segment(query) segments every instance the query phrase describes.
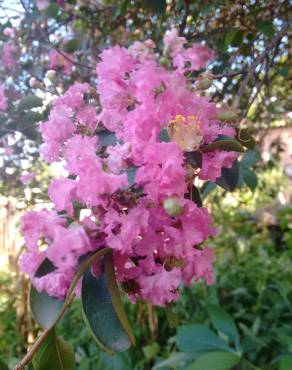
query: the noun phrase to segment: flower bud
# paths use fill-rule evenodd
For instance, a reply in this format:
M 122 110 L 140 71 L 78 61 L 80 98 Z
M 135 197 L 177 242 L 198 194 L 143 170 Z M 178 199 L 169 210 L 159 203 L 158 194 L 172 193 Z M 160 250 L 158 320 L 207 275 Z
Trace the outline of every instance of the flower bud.
M 41 87 L 41 82 L 39 81 L 34 77 L 30 78 L 29 82 L 29 86 L 32 88 L 37 88 Z
M 209 79 L 209 78 L 206 78 L 198 80 L 195 84 L 195 88 L 198 90 L 205 90 L 209 88 L 212 84 L 212 80 Z
M 179 202 L 179 198 L 177 197 L 170 197 L 165 200 L 164 199 L 163 205 L 166 212 L 169 216 L 177 216 L 182 213 L 182 209 L 183 210 Z
M 222 111 L 218 113 L 216 117 L 218 120 L 227 122 L 227 123 L 236 121 L 238 118 L 237 114 L 235 112 L 231 111 Z
M 161 57 L 159 60 L 159 64 L 163 67 L 169 67 L 170 65 L 170 60 L 166 57 Z
M 56 71 L 54 70 L 48 70 L 46 73 L 45 77 L 53 84 L 55 84 L 56 80 Z

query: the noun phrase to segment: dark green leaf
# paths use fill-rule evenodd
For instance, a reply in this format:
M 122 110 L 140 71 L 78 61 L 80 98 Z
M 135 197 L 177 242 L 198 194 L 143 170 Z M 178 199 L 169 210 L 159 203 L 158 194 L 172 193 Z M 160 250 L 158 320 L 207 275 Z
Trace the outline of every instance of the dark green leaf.
M 48 336 L 34 356 L 32 361 L 33 363 L 34 370 L 75 370 L 75 357 L 74 352 L 70 344 L 62 339 L 56 336 L 55 330 L 51 330 Z
M 50 18 L 56 18 L 58 14 L 60 8 L 57 3 L 52 3 L 47 7 L 46 11 L 46 15 Z
M 98 136 L 100 140 L 102 145 L 105 146 L 115 145 L 117 143 L 117 139 L 114 133 L 109 131 L 104 130 L 99 132 L 98 131 Z
M 127 352 L 119 353 L 113 356 L 110 356 L 105 353 L 102 352 L 99 357 L 99 360 L 97 369 L 104 370 L 133 370 L 132 361 L 131 363 L 131 358 Z
M 260 159 L 260 154 L 257 148 L 252 150 L 247 150 L 243 156 L 240 162 L 240 166 L 243 167 L 251 167 L 257 164 L 257 163 Z
M 212 331 L 207 327 L 203 325 L 190 325 L 190 326 L 179 327 L 178 333 L 176 337 L 176 342 L 179 350 L 187 352 L 200 351 L 212 351 L 216 350 L 229 351 L 231 350 L 225 341 L 220 338 Z
M 279 363 L 279 370 L 291 370 L 292 368 L 292 355 L 286 355 L 282 357 Z
M 220 137 L 212 143 L 211 143 L 200 148 L 200 149 L 203 153 L 210 152 L 216 150 L 234 151 L 237 152 L 243 152 L 244 150 L 241 144 L 235 139 L 231 137 L 230 138 L 224 137 Z
M 202 158 L 203 160 L 202 152 L 200 151 L 194 151 L 190 152 L 185 152 L 184 155 L 186 159 L 187 163 L 189 163 L 192 167 L 197 168 L 201 168 L 202 166 Z
M 127 172 L 128 182 L 129 186 L 132 186 L 135 182 L 135 178 L 138 167 L 129 167 L 126 172 Z
M 113 307 L 114 307 L 117 316 L 124 329 L 127 333 L 132 343 L 135 345 L 135 338 L 130 324 L 127 316 L 120 296 L 120 292 L 117 283 L 115 273 L 112 253 L 110 252 L 104 256 L 104 261 L 105 273 L 108 285 L 107 285 L 111 298 Z
M 250 135 L 248 130 L 246 129 L 241 129 L 237 131 L 236 139 L 241 143 L 241 144 L 249 149 L 253 149 L 255 147 L 256 143 L 253 137 Z
M 106 351 L 110 354 L 125 351 L 130 348 L 131 344 L 129 337 L 119 321 L 111 300 L 110 294 L 107 287 L 108 284 L 105 275 L 104 275 L 97 279 L 92 275 L 90 271 L 87 271 L 83 276 L 81 292 L 81 297 L 84 321 L 97 343 Z
M 30 307 L 34 318 L 37 323 L 44 329 L 49 329 L 55 322 L 59 314 L 62 309 L 64 303 L 65 302 L 50 296 L 45 292 L 39 292 L 31 285 L 30 296 Z
M 195 185 L 192 185 L 191 190 L 191 194 L 187 193 L 185 196 L 185 198 L 190 199 L 199 207 L 202 207 L 202 201 L 200 193 L 198 189 Z
M 232 28 L 226 33 L 225 38 L 225 45 L 226 47 L 230 45 L 234 47 L 238 47 L 242 43 L 243 37 L 243 32 L 240 30 L 236 28 Z
M 149 0 L 147 1 L 149 5 L 155 12 L 159 14 L 163 14 L 165 12 L 166 8 L 166 0 Z
M 166 129 L 164 127 L 161 131 L 159 136 L 160 142 L 170 142 L 170 138 L 168 133 Z
M 196 353 L 185 353 L 179 352 L 177 353 L 173 353 L 169 358 L 165 360 L 160 362 L 153 367 L 153 370 L 162 369 L 164 370 L 170 368 L 168 367 L 174 368 L 178 366 L 182 366 L 188 361 L 196 359 L 199 355 Z
M 202 199 L 204 200 L 207 196 L 209 194 L 216 188 L 216 184 L 212 182 L 208 181 L 209 182 L 205 182 L 201 189 L 201 191 L 200 191 Z
M 220 332 L 228 336 L 229 339 L 233 341 L 233 342 L 236 346 L 236 348 L 239 348 L 239 342 L 240 340 L 238 332 L 236 326 L 234 322 L 228 313 L 219 307 L 213 305 L 209 305 L 208 307 L 208 311 L 210 315 L 213 326 Z
M 237 187 L 239 179 L 239 166 L 237 161 L 236 161 L 231 168 L 224 168 L 222 169 L 221 176 L 216 180 L 216 184 L 225 189 L 225 190 L 232 191 Z
M 18 104 L 17 108 L 19 112 L 20 111 L 27 110 L 33 108 L 42 106 L 43 102 L 41 98 L 38 97 L 33 95 L 29 95 L 22 98 Z
M 168 323 L 170 327 L 171 328 L 175 328 L 179 325 L 180 319 L 178 315 L 169 308 L 167 307 L 163 309 L 166 315 Z
M 244 181 L 248 187 L 249 187 L 251 191 L 254 191 L 256 189 L 257 185 L 257 177 L 255 173 L 251 170 L 248 168 L 242 168 L 241 171 L 241 173 L 243 177 Z
M 267 37 L 272 38 L 275 33 L 275 28 L 272 22 L 257 22 L 256 26 L 258 31 L 259 31 L 266 35 Z
M 33 111 L 29 111 L 25 113 L 20 118 L 21 121 L 20 126 L 22 123 L 22 121 L 24 125 L 32 124 L 40 121 L 43 119 L 43 115 L 41 113 Z M 19 127 L 20 129 L 22 128 L 20 127 Z
M 187 370 L 230 370 L 236 365 L 240 362 L 240 356 L 234 353 L 218 352 L 212 352 L 201 356 L 196 361 L 196 362 L 187 367 Z
M 72 53 L 78 50 L 80 46 L 80 44 L 81 44 L 79 39 L 75 38 L 74 38 L 70 40 L 64 45 L 64 51 L 66 51 L 68 53 Z
M 57 269 L 56 268 L 52 262 L 47 258 L 46 257 L 39 267 L 35 275 L 35 277 L 41 277 L 46 275 L 51 272 L 52 272 Z

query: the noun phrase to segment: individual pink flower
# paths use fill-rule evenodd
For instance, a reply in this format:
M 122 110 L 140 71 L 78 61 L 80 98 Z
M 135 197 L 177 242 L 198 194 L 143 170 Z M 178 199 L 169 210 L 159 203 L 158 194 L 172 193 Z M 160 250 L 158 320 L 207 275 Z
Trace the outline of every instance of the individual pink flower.
M 156 305 L 163 306 L 167 303 L 172 302 L 177 300 L 179 295 L 177 290 L 181 281 L 181 270 L 177 268 L 174 268 L 170 271 L 165 270 L 162 266 L 157 266 L 157 270 L 154 275 L 146 276 L 140 276 L 139 282 L 141 289 L 141 294 L 142 298 L 151 302 Z
M 48 194 L 55 207 L 57 211 L 66 211 L 71 217 L 73 214 L 73 200 L 77 200 L 76 193 L 76 181 L 63 177 L 57 179 L 53 179 L 50 184 L 48 191 Z
M 3 35 L 4 35 L 8 37 L 12 36 L 14 33 L 14 29 L 10 27 L 6 27 L 3 31 Z
M 45 209 L 39 212 L 31 211 L 24 214 L 21 219 L 21 226 L 20 230 L 24 237 L 26 244 L 26 246 L 29 251 L 36 251 L 39 247 L 38 242 L 42 237 L 45 240 L 51 241 L 54 237 L 56 227 L 61 225 L 61 227 L 65 223 L 64 219 L 60 218 L 55 211 L 49 211 Z
M 49 0 L 37 0 L 37 6 L 39 9 L 40 10 L 44 10 L 49 6 L 50 2 Z
M 60 105 L 53 108 L 50 113 L 48 121 L 41 124 L 40 126 L 40 130 L 44 143 L 42 147 L 41 152 L 43 156 L 48 162 L 52 162 L 58 160 L 60 151 L 66 140 L 71 137 L 75 130 L 74 124 L 71 120 L 70 115 L 68 108 L 62 105 Z
M 28 184 L 35 179 L 36 175 L 35 173 L 25 173 L 21 175 L 20 179 L 23 184 L 26 185 Z
M 50 62 L 49 65 L 49 69 L 55 70 L 59 68 L 63 68 L 65 75 L 70 76 L 72 72 L 73 64 L 70 60 L 66 58 L 55 50 L 51 50 L 49 53 L 49 58 Z M 63 54 L 69 58 L 71 58 L 70 57 L 67 53 L 63 52 Z

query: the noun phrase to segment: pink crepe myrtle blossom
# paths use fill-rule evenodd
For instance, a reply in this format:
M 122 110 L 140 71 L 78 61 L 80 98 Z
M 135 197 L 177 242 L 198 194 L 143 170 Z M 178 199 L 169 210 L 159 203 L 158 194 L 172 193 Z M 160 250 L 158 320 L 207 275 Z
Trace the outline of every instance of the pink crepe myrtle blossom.
M 112 250 L 117 279 L 133 303 L 139 299 L 163 306 L 178 299 L 180 286 L 202 280 L 211 285 L 214 280 L 212 267 L 213 249 L 201 245 L 209 239 L 216 236 L 211 217 L 207 209 L 196 204 L 188 197 L 195 178 L 214 181 L 221 175 L 222 168 L 230 168 L 237 157 L 237 153 L 218 150 L 203 152 L 202 147 L 213 142 L 221 135 L 235 137 L 235 129 L 217 120 L 219 109 L 206 97 L 195 92 L 184 71 L 203 69 L 214 55 L 205 45 L 188 46 L 186 40 L 178 35 L 178 31 L 173 27 L 164 37 L 165 55 L 173 61 L 167 68 L 160 65 L 159 56 L 152 41 L 136 42 L 128 48 L 116 46 L 103 50 L 96 68 L 98 103 L 95 97 L 88 99 L 92 87 L 87 83 L 76 82 L 60 97 L 54 99 L 48 120 L 40 125 L 43 144 L 41 152 L 47 162 L 61 161 L 69 176 L 51 180 L 48 192 L 54 207 L 52 211 L 29 212 L 23 216 L 21 229 L 26 242 L 27 250 L 20 260 L 21 269 L 29 275 L 37 289 L 59 298 L 64 298 L 78 266 L 79 258 L 106 246 Z M 35 272 L 46 257 L 55 267 L 54 271 L 44 277 L 36 277 Z M 187 154 L 201 150 L 202 164 L 198 168 L 187 162 Z M 116 139 L 106 147 L 102 139 L 101 131 Z M 95 265 L 92 272 L 98 277 L 102 272 L 102 266 Z M 75 206 L 86 210 L 86 216 L 78 217 Z M 56 69 L 58 60 L 51 54 Z
M 3 47 L 2 50 L 1 61 L 2 65 L 8 69 L 12 69 L 16 67 L 17 63 L 17 59 L 15 55 L 17 52 L 17 46 L 10 42 L 6 42 Z
M 26 185 L 28 184 L 35 179 L 36 175 L 35 173 L 25 173 L 21 175 L 20 179 L 23 184 Z

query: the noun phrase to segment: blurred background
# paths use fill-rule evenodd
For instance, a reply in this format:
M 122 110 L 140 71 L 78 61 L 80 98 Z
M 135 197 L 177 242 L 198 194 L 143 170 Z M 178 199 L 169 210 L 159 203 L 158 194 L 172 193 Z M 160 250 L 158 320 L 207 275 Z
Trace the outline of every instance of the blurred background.
M 213 328 L 208 307 L 212 305 L 221 308 L 232 317 L 240 336 L 241 347 L 247 361 L 236 369 L 292 369 L 292 101 L 291 30 L 291 3 L 287 1 L 220 0 L 202 1 L 114 1 L 108 0 L 28 1 L 0 0 L 0 82 L 7 98 L 7 108 L 0 110 L 0 370 L 12 369 L 39 333 L 28 308 L 29 281 L 19 272 L 17 262 L 24 246 L 19 231 L 19 221 L 23 212 L 30 208 L 50 207 L 46 193 L 49 180 L 60 173 L 59 165 L 48 166 L 39 158 L 38 149 L 41 142 L 37 125 L 48 117 L 51 99 L 62 92 L 74 81 L 88 81 L 94 86 L 96 79 L 94 69 L 100 50 L 116 43 L 127 46 L 136 40 L 154 39 L 160 52 L 162 38 L 166 30 L 175 25 L 189 43 L 198 42 L 206 44 L 216 52 L 216 60 L 209 65 L 212 75 L 213 85 L 204 93 L 214 101 L 227 106 L 238 100 L 237 108 L 241 119 L 241 128 L 253 136 L 257 144 L 241 159 L 241 170 L 236 189 L 232 192 L 210 186 L 201 189 L 204 205 L 211 210 L 219 235 L 209 241 L 216 254 L 215 266 L 216 282 L 212 287 L 199 283 L 183 289 L 180 300 L 168 311 L 140 303 L 133 305 L 124 300 L 139 345 L 126 353 L 111 358 L 100 352 L 83 325 L 78 300 L 59 324 L 58 332 L 75 346 L 77 370 L 185 369 L 188 358 L 177 334 L 182 326 L 201 324 Z M 22 98 L 33 95 L 42 99 L 37 103 L 25 102 Z M 53 69 L 57 72 L 53 82 L 48 79 L 46 72 Z M 35 174 L 30 182 L 23 180 L 22 175 Z

